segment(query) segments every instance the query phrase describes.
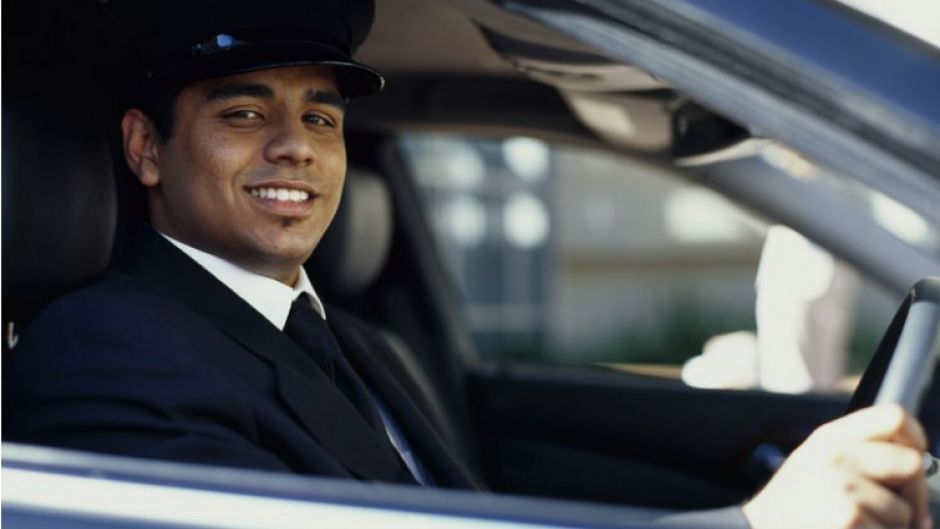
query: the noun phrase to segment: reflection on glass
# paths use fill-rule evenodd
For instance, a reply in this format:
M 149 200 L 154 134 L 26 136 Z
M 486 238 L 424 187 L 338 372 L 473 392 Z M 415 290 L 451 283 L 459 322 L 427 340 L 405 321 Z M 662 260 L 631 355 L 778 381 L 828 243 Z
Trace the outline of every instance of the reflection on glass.
M 819 170 L 816 166 L 801 155 L 794 151 L 781 145 L 774 143 L 766 143 L 762 148 L 759 155 L 770 165 L 800 180 L 811 180 L 819 174 Z
M 665 222 L 670 235 L 679 241 L 691 243 L 711 243 L 732 242 L 746 240 L 755 232 L 760 232 L 760 227 L 734 205 L 716 193 L 704 188 L 689 187 L 678 189 L 669 195 L 664 206 Z
M 445 206 L 443 213 L 445 217 L 444 223 L 450 237 L 460 245 L 466 247 L 474 247 L 480 244 L 485 237 L 487 220 L 485 208 L 480 201 L 470 196 L 459 196 Z
M 872 194 L 870 198 L 872 214 L 877 222 L 886 229 L 907 242 L 917 245 L 926 246 L 931 243 L 931 235 L 930 228 L 926 220 L 913 210 L 883 195 Z
M 486 167 L 481 155 L 472 145 L 460 139 L 443 136 L 438 136 L 421 141 L 406 141 L 405 146 L 414 151 L 410 161 L 414 166 L 415 176 L 422 185 L 455 189 L 475 190 L 482 185 L 486 176 Z
M 549 169 L 550 159 L 550 150 L 544 142 L 535 139 L 523 137 L 517 137 L 506 140 L 502 146 L 503 156 L 507 166 L 519 177 L 528 182 L 538 182 L 546 177 Z
M 940 49 L 940 4 L 935 0 L 895 0 L 891 2 L 886 2 L 882 0 L 838 0 L 843 3 L 919 38 L 924 41 Z
M 506 203 L 504 211 L 504 234 L 510 243 L 523 248 L 531 248 L 543 244 L 547 239 L 549 232 L 549 212 L 541 200 L 529 194 L 517 194 Z

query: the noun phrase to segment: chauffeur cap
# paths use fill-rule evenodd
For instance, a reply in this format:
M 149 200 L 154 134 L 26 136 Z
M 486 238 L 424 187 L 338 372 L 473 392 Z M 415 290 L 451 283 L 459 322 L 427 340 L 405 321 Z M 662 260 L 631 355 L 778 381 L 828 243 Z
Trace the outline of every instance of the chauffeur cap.
M 138 66 L 143 68 L 143 96 L 163 95 L 194 81 L 275 67 L 305 65 L 326 65 L 334 67 L 338 88 L 344 97 L 355 97 L 371 94 L 383 88 L 384 80 L 377 71 L 352 59 L 352 55 L 365 39 L 371 27 L 374 13 L 374 0 L 110 0 L 111 21 L 123 26 L 122 31 L 136 48 Z

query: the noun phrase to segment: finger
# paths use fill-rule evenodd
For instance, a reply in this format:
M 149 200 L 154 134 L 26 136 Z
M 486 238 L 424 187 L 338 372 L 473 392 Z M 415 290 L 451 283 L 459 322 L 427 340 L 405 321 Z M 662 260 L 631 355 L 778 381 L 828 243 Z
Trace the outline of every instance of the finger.
M 925 477 L 921 473 L 917 478 L 913 479 L 902 485 L 897 489 L 898 495 L 902 497 L 912 508 L 912 522 L 911 526 L 920 528 L 929 527 L 930 521 L 929 493 Z
M 862 442 L 845 446 L 836 457 L 836 465 L 858 473 L 870 479 L 890 487 L 897 487 L 910 482 L 923 481 L 923 452 L 909 447 L 887 442 Z
M 906 526 L 900 525 L 886 525 L 876 518 L 866 512 L 861 514 L 856 524 L 851 526 L 854 529 L 899 529 L 906 528 Z
M 905 499 L 882 486 L 859 476 L 848 477 L 845 488 L 849 497 L 861 510 L 860 514 L 862 519 L 867 519 L 880 527 L 899 528 L 906 528 L 911 527 L 911 521 L 914 514 L 914 509 Z
M 895 405 L 879 405 L 863 409 L 826 424 L 817 430 L 817 435 L 842 439 L 854 439 L 876 441 L 890 441 L 909 446 L 924 451 L 927 445 L 925 432 L 917 420 L 909 415 L 902 407 Z

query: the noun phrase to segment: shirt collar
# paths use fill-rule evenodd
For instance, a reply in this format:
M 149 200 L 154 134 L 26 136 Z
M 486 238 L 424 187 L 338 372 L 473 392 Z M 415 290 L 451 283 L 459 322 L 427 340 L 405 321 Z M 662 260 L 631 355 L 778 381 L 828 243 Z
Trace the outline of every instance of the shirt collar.
M 219 257 L 185 244 L 167 235 L 160 233 L 166 239 L 195 261 L 244 300 L 279 329 L 283 331 L 293 300 L 304 293 L 313 307 L 324 319 L 326 318 L 324 306 L 315 291 L 303 267 L 300 267 L 299 275 L 294 287 L 290 287 L 274 279 L 249 271 Z

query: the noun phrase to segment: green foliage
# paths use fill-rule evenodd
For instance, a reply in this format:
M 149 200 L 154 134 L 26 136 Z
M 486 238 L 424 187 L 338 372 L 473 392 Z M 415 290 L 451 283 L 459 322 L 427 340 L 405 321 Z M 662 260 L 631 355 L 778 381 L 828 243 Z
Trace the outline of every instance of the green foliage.
M 704 342 L 715 335 L 746 329 L 753 329 L 755 325 L 752 314 L 721 310 L 703 306 L 697 299 L 690 297 L 673 303 L 657 317 L 653 325 L 637 325 L 628 327 L 618 336 L 589 353 L 591 362 L 642 363 L 680 365 L 690 358 L 701 353 Z
M 499 344 L 491 342 L 481 349 L 486 359 L 504 362 L 549 365 L 582 365 L 601 362 L 620 363 L 682 364 L 691 357 L 700 353 L 706 340 L 714 335 L 745 329 L 754 329 L 754 315 L 738 311 L 716 310 L 712 307 L 706 307 L 695 298 L 688 296 L 672 303 L 655 318 L 653 324 L 638 323 L 624 325 L 621 331 L 599 344 L 587 350 L 569 351 L 561 350 L 534 337 L 508 339 Z
M 477 340 L 484 360 L 495 362 L 563 366 L 580 366 L 596 363 L 617 363 L 681 365 L 690 358 L 701 353 L 705 342 L 713 336 L 730 332 L 756 329 L 753 313 L 739 310 L 726 310 L 705 305 L 693 297 L 687 296 L 669 304 L 650 324 L 639 323 L 625 324 L 620 332 L 588 350 L 569 351 L 560 349 L 539 336 L 504 336 L 483 341 Z M 884 329 L 857 320 L 850 338 L 847 372 L 857 374 L 863 371 L 880 341 Z
M 876 350 L 887 327 L 880 328 L 880 325 L 876 325 L 871 322 L 864 322 L 856 318 L 856 320 L 848 346 L 847 373 L 856 374 L 862 373 Z

